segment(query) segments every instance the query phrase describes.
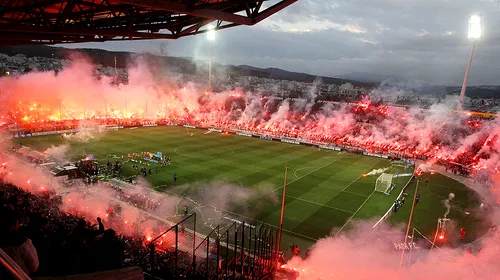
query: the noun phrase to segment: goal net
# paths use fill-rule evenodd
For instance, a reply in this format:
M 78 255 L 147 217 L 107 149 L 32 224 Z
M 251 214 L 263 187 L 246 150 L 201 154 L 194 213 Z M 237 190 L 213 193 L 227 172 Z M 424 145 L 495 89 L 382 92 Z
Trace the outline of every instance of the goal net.
M 381 192 L 388 194 L 391 190 L 392 186 L 392 182 L 393 176 L 392 174 L 382 173 L 377 179 L 376 181 L 375 190 Z

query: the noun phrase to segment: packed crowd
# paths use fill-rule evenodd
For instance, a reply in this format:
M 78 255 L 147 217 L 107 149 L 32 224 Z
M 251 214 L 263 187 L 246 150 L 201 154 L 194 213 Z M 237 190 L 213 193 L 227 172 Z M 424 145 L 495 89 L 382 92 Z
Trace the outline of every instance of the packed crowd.
M 1 182 L 0 191 L 0 201 L 2 206 L 1 211 L 0 246 L 28 275 L 46 276 L 76 274 L 120 268 L 125 258 L 124 242 L 118 238 L 114 230 L 105 228 L 100 218 L 92 223 L 81 218 L 63 213 L 59 209 L 62 200 L 53 193 L 45 192 L 39 196 L 26 192 L 8 183 Z
M 146 119 L 127 119 L 107 117 L 84 120 L 52 121 L 21 123 L 24 127 L 19 127 L 13 132 L 21 134 L 34 129 L 46 131 L 52 131 L 61 128 L 76 128 L 90 120 L 94 125 L 118 127 L 160 125 L 168 124 L 212 128 L 219 130 L 262 135 L 263 137 L 290 138 L 307 143 L 353 148 L 371 153 L 378 153 L 405 158 L 432 159 L 453 163 L 451 171 L 467 176 L 470 171 L 462 169 L 457 165 L 481 167 L 477 166 L 480 159 L 488 159 L 489 153 L 483 151 L 483 145 L 491 146 L 495 138 L 490 139 L 487 133 L 479 133 L 487 121 L 479 120 L 473 115 L 463 118 L 450 115 L 446 118 L 457 120 L 441 122 L 427 117 L 434 112 L 414 109 L 411 114 L 404 107 L 390 106 L 362 101 L 358 103 L 327 103 L 317 102 L 309 104 L 306 111 L 292 100 L 284 104 L 282 100 L 261 101 L 260 107 L 256 105 L 258 114 L 250 119 L 234 112 L 234 108 L 222 106 L 214 109 L 201 101 L 195 111 L 186 110 L 180 113 L 173 112 L 168 116 L 156 118 L 154 121 Z M 457 146 L 450 142 L 446 135 L 455 135 L 461 138 L 472 135 L 478 135 L 474 145 L 456 154 Z M 416 134 L 420 134 L 421 142 L 414 139 Z M 421 128 L 418 123 L 429 123 Z M 282 112 L 282 108 L 290 108 Z
M 84 122 L 84 126 L 90 124 L 95 124 L 105 126 L 138 126 L 146 124 L 153 124 L 156 122 L 151 120 L 139 119 L 128 119 L 126 120 L 119 118 L 106 117 L 108 118 L 88 118 L 84 120 L 76 119 L 60 120 L 62 121 L 52 120 L 47 120 L 35 121 L 27 122 L 15 121 L 16 125 L 22 125 L 18 127 L 13 127 L 15 132 L 14 135 L 28 134 L 35 133 L 55 131 L 62 131 L 78 129 Z M 9 128 L 9 123 L 5 123 L 1 125 L 0 124 L 0 128 Z
M 66 213 L 60 210 L 62 202 L 61 197 L 52 192 L 46 191 L 36 195 L 25 191 L 9 183 L 1 181 L 0 186 L 0 242 L 0 248 L 8 254 L 19 266 L 26 273 L 31 276 L 54 276 L 78 274 L 109 270 L 130 266 L 139 266 L 145 271 L 151 271 L 150 250 L 147 245 L 146 236 L 134 237 L 119 235 L 112 229 L 106 227 L 100 218 L 94 221 L 90 221 L 78 215 Z M 156 275 L 167 279 L 174 275 L 190 273 L 192 258 L 187 254 L 180 252 L 177 257 L 177 269 L 173 267 L 174 257 L 174 252 L 168 250 L 156 251 L 154 264 Z M 10 279 L 10 277 L 3 278 L 0 274 L 0 279 Z M 191 276 L 196 275 L 191 270 Z
M 414 147 L 406 146 L 401 143 L 382 144 L 371 140 L 364 141 L 341 134 L 336 135 L 332 134 L 319 133 L 315 133 L 315 128 L 306 126 L 302 129 L 291 130 L 279 127 L 267 126 L 261 126 L 257 124 L 242 124 L 237 121 L 213 121 L 206 119 L 181 118 L 179 119 L 159 119 L 154 123 L 158 125 L 172 124 L 179 125 L 186 125 L 200 127 L 214 127 L 226 131 L 233 131 L 242 133 L 263 135 L 264 137 L 286 138 L 294 139 L 306 143 L 320 143 L 324 145 L 330 145 L 352 149 L 350 152 L 365 151 L 372 153 L 381 153 L 386 154 L 390 157 L 403 158 L 411 158 L 425 160 L 436 156 L 436 151 L 440 150 L 438 145 L 426 151 L 417 151 Z M 459 155 L 455 158 L 437 158 L 437 163 L 445 167 L 449 172 L 468 177 L 471 173 L 471 169 L 469 166 L 477 160 L 478 152 L 482 147 L 485 139 L 481 139 L 472 146 L 470 150 Z M 380 110 L 371 114 L 365 112 L 354 115 L 360 118 L 355 121 L 359 124 L 352 129 L 360 131 L 350 131 L 350 135 L 354 135 L 362 132 L 364 126 L 368 126 L 372 123 L 377 122 L 380 114 Z M 125 123 L 120 119 L 98 119 L 97 122 L 101 125 L 141 125 L 140 121 L 136 120 Z M 128 159 L 134 161 L 134 158 L 152 157 L 150 153 L 143 153 L 128 155 Z M 108 163 L 108 169 L 120 176 L 122 173 L 121 166 L 113 166 Z M 140 171 L 134 164 L 134 170 L 138 170 L 143 176 L 151 175 L 154 170 L 142 168 Z M 162 167 L 171 164 L 171 158 L 165 157 L 160 160 Z M 475 127 L 476 123 L 470 120 L 467 126 Z M 126 156 L 122 156 L 122 162 Z

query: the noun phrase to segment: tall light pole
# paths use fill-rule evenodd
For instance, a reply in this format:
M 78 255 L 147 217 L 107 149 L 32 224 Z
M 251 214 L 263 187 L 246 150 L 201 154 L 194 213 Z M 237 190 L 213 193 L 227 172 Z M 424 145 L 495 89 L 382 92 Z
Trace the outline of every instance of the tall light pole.
M 211 25 L 210 25 L 206 28 L 208 29 L 207 34 L 207 38 L 210 44 L 210 50 L 209 69 L 209 74 L 208 89 L 210 93 L 212 90 L 212 44 L 215 39 L 215 32 L 216 34 L 215 28 Z
M 280 254 L 281 246 L 281 239 L 283 227 L 284 211 L 285 204 L 286 190 L 287 170 L 287 166 L 285 169 L 284 181 L 283 188 L 282 201 L 280 217 L 279 231 L 277 239 L 277 252 L 275 252 L 279 255 Z
M 403 249 L 401 255 L 400 261 L 399 268 L 401 268 L 403 261 L 407 243 L 409 233 L 411 225 L 413 215 L 416 202 L 416 198 L 418 193 L 419 181 L 417 178 L 416 184 L 415 191 L 409 218 L 407 226 L 407 228 L 404 241 Z
M 482 16 L 479 14 L 474 14 L 469 18 L 468 27 L 468 38 L 474 41 L 473 42 L 468 62 L 466 69 L 464 78 L 459 98 L 458 105 L 458 109 L 459 111 L 463 110 L 463 105 L 467 83 L 470 68 L 476 43 L 482 36 Z

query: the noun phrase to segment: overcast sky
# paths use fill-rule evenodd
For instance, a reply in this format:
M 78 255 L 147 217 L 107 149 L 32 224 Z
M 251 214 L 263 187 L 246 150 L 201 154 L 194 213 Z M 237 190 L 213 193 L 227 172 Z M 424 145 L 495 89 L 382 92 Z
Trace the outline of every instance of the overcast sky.
M 215 59 L 218 63 L 239 65 L 243 64 L 261 67 L 276 67 L 288 70 L 328 76 L 346 76 L 361 73 L 365 76 L 404 78 L 416 82 L 444 85 L 461 85 L 472 43 L 467 38 L 467 18 L 474 13 L 482 13 L 484 23 L 484 38 L 477 45 L 469 79 L 469 85 L 488 84 L 500 84 L 500 0 L 299 0 L 299 1 L 255 26 L 249 27 L 236 27 L 218 32 L 213 50 Z M 208 43 L 204 34 L 175 40 L 132 41 L 100 43 L 72 44 L 67 47 L 87 47 L 138 52 L 160 53 L 160 45 L 166 43 L 167 55 L 200 58 L 207 58 L 209 53 Z

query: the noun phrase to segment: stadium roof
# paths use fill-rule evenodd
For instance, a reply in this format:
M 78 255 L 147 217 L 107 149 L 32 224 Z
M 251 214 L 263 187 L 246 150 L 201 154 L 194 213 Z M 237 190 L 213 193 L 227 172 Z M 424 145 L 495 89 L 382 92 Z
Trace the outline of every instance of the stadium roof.
M 216 29 L 223 29 L 241 25 L 254 25 L 298 0 L 285 0 L 273 1 L 274 5 L 266 5 L 268 0 L 0 0 L 0 46 L 11 45 L 46 44 L 90 42 L 98 42 L 115 40 L 173 39 L 206 32 L 206 26 L 216 20 Z

